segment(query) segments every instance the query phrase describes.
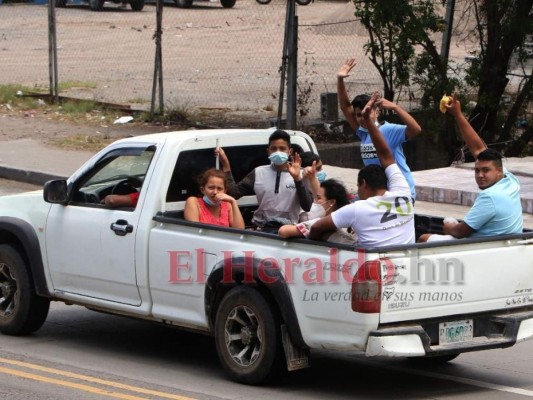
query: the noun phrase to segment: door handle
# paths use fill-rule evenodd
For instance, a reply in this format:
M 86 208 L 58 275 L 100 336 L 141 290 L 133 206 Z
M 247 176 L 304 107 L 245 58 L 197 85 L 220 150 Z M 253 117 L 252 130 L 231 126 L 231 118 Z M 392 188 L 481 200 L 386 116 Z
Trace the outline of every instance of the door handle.
M 120 236 L 124 236 L 129 233 L 133 233 L 133 225 L 127 223 L 129 222 L 123 219 L 120 219 L 115 222 L 111 224 L 110 229 L 114 231 L 116 235 Z

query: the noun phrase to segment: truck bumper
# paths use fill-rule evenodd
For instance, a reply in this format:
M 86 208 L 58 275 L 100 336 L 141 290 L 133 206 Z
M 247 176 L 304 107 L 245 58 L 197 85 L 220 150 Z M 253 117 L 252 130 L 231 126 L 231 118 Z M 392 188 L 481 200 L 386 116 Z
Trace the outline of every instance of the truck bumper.
M 447 320 L 434 320 L 406 326 L 386 326 L 370 332 L 366 350 L 366 356 L 412 357 L 423 356 L 437 356 L 513 346 L 515 343 L 533 338 L 533 311 L 518 312 L 494 315 L 486 314 L 468 317 L 474 320 L 474 334 L 472 340 L 443 345 L 439 344 L 439 324 Z M 456 319 L 463 319 L 467 317 L 453 317 Z

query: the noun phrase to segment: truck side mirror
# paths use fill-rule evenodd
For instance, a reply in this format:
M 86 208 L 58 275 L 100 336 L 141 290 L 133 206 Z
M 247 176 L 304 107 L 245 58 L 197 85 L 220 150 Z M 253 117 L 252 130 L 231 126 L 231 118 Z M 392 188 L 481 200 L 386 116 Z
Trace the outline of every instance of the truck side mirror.
M 67 180 L 52 180 L 46 182 L 44 186 L 43 195 L 45 201 L 49 203 L 64 204 L 68 203 L 67 188 Z

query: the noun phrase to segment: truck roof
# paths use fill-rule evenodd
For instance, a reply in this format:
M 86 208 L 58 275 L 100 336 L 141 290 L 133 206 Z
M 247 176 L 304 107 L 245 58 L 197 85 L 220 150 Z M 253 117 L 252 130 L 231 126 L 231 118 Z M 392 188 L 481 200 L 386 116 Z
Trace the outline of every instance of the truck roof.
M 186 139 L 190 139 L 195 137 L 199 138 L 220 137 L 241 137 L 245 138 L 258 137 L 264 137 L 268 138 L 277 128 L 269 128 L 267 129 L 209 129 L 197 130 L 193 129 L 187 130 L 166 132 L 142 135 L 122 139 L 116 142 L 117 143 L 129 142 L 148 143 L 179 142 Z M 301 136 L 308 140 L 309 136 L 303 132 L 289 130 L 285 130 L 290 136 Z

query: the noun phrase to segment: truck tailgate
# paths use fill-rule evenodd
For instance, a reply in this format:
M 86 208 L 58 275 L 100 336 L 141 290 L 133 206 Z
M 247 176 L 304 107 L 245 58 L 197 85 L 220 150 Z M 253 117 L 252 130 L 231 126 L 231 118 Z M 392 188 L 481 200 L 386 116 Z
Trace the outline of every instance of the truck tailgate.
M 450 242 L 436 246 L 420 246 L 402 250 L 391 250 L 379 254 L 383 270 L 388 266 L 390 271 L 395 271 L 383 283 L 381 297 L 381 307 L 380 324 L 384 324 L 433 318 L 459 316 L 490 311 L 516 309 L 533 305 L 533 234 L 508 236 L 503 239 L 489 239 L 478 241 L 470 239 Z

